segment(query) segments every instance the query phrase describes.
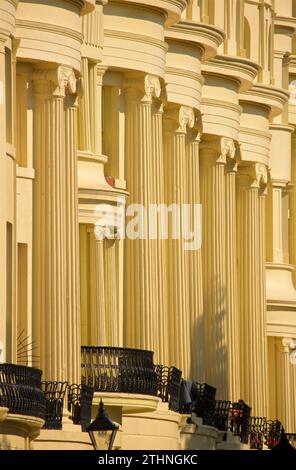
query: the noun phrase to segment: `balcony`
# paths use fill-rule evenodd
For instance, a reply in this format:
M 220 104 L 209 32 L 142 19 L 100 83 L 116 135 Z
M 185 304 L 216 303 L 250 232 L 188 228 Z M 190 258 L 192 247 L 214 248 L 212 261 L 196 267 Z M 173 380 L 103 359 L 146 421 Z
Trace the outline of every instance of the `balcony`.
M 39 436 L 41 427 L 43 426 L 46 412 L 46 403 L 44 395 L 41 388 L 41 370 L 21 365 L 2 363 L 0 366 L 0 450 L 28 450 L 32 448 L 32 442 Z
M 41 370 L 25 366 L 4 363 L 0 365 L 0 407 L 8 408 L 10 414 L 22 415 L 44 419 L 46 409 L 45 398 L 41 388 Z
M 145 350 L 107 347 L 82 346 L 82 361 L 81 380 L 83 384 L 93 387 L 95 392 L 112 392 L 142 394 L 156 396 L 158 389 L 158 383 L 157 374 L 155 371 L 153 363 L 153 352 Z
M 135 394 L 155 397 L 154 402 L 159 397 L 163 403 L 168 403 L 169 410 L 179 412 L 180 406 L 180 393 L 182 376 L 182 372 L 174 367 L 169 367 L 162 365 L 155 365 L 153 362 L 153 352 L 145 350 L 125 348 L 89 346 L 82 346 L 81 351 L 82 356 L 81 371 L 81 379 L 82 385 L 93 387 L 95 392 L 115 394 Z

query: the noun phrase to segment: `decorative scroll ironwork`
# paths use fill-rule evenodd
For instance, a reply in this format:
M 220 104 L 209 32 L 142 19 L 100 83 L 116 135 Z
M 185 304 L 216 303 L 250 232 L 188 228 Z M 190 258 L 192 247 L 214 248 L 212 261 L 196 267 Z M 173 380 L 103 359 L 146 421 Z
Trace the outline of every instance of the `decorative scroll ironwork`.
M 169 409 L 176 412 L 179 412 L 179 405 L 180 389 L 182 374 L 180 370 L 175 367 L 169 367 L 161 365 L 155 365 L 155 371 L 157 375 L 158 389 L 158 395 L 163 402 L 167 402 L 169 405 Z
M 199 384 L 201 383 L 196 383 L 197 389 L 197 397 L 195 405 L 193 410 L 197 416 L 203 418 L 203 424 L 214 426 L 215 422 L 215 400 L 216 388 L 213 387 L 205 383 Z
M 43 381 L 42 386 L 44 394 L 46 401 L 46 416 L 45 423 L 42 429 L 54 429 L 58 430 L 62 429 L 62 421 L 64 402 L 65 394 L 68 386 L 68 382 L 47 381 Z
M 85 431 L 91 420 L 91 413 L 94 390 L 93 388 L 83 384 L 81 385 L 73 384 L 68 387 L 68 410 L 71 414 L 71 418 L 74 424 L 80 424 L 83 432 Z
M 250 420 L 250 448 L 253 449 L 258 450 L 262 450 L 265 443 L 267 427 L 267 418 L 265 417 L 251 417 Z
M 281 422 L 278 420 L 269 420 L 266 422 L 265 443 L 269 449 L 271 449 L 277 445 L 281 436 L 281 432 L 282 426 Z
M 153 360 L 153 352 L 144 350 L 123 348 L 84 346 L 81 347 L 82 354 L 82 384 L 88 385 L 93 387 L 95 391 L 108 392 L 136 393 L 156 396 L 158 388 L 157 375 L 154 369 Z
M 44 419 L 45 415 L 45 401 L 43 393 L 41 389 L 41 377 L 42 371 L 34 368 L 21 365 L 4 363 L 0 365 L 0 406 L 9 408 L 9 413 L 38 417 Z
M 239 400 L 237 403 L 233 403 L 230 409 L 230 429 L 234 436 L 240 436 L 241 443 L 248 444 L 249 440 L 250 418 L 251 409 L 243 400 Z
M 216 400 L 215 405 L 215 426 L 218 430 L 226 432 L 228 431 L 229 414 L 230 410 L 231 402 L 229 401 Z

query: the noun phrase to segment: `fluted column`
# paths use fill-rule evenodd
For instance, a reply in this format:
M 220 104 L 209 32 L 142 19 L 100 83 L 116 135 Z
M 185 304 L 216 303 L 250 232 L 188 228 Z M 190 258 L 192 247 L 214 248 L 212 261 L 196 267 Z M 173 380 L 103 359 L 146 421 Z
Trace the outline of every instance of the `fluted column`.
M 188 267 L 187 276 L 188 289 L 189 293 L 190 340 L 190 351 L 191 363 L 189 377 L 203 383 L 205 379 L 204 360 L 204 320 L 203 297 L 202 266 L 201 246 L 199 246 L 201 235 L 201 220 L 197 205 L 200 204 L 200 186 L 199 163 L 199 150 L 200 134 L 199 129 L 196 127 L 187 131 L 186 156 L 185 181 L 184 183 L 187 190 L 186 202 L 190 205 L 190 214 L 191 218 L 190 229 L 193 233 L 193 245 L 191 250 L 186 251 Z
M 105 236 L 105 227 L 98 225 L 94 226 L 96 227 L 90 226 L 88 230 L 89 231 L 90 269 L 90 284 L 89 288 L 90 308 L 89 327 L 90 325 L 89 336 L 91 344 L 102 346 L 108 346 L 107 341 L 106 316 L 105 280 L 104 244 Z
M 106 333 L 108 345 L 119 347 L 121 345 L 119 313 L 118 304 L 117 279 L 116 256 L 116 249 L 117 243 L 115 234 L 114 238 L 105 239 L 105 288 L 106 310 Z
M 237 288 L 237 253 L 236 230 L 236 181 L 237 163 L 235 158 L 236 150 L 233 141 L 229 139 L 229 150 L 228 157 L 225 167 L 226 203 L 226 294 L 227 316 L 227 347 L 228 363 L 227 367 L 228 385 L 228 400 L 235 401 L 241 397 L 240 391 L 239 352 L 240 345 L 239 336 L 238 297 Z
M 66 344 L 67 376 L 70 383 L 80 383 L 80 354 L 81 332 L 80 301 L 79 259 L 78 218 L 78 195 L 77 172 L 77 97 L 74 95 L 67 95 L 65 103 L 65 187 L 65 191 L 67 214 L 65 220 L 65 230 L 66 242 L 65 246 L 67 262 L 65 266 L 66 274 Z
M 0 36 L 0 83 L 1 81 L 0 90 L 0 123 L 1 121 L 0 130 L 0 194 L 1 200 L 0 204 L 1 208 L 0 213 L 0 237 L 4 240 L 6 236 L 6 219 L 4 211 L 2 208 L 2 204 L 5 199 L 5 183 L 4 160 L 6 144 L 6 129 L 5 116 L 4 95 L 5 73 L 5 53 L 4 40 L 3 43 Z M 10 360 L 9 355 L 6 359 L 5 353 L 7 348 L 6 343 L 7 340 L 6 335 L 7 315 L 6 310 L 6 277 L 4 267 L 0 275 L 0 323 L 1 327 L 0 340 L 0 346 L 2 351 L 1 360 Z M 4 262 L 6 256 L 6 243 L 1 242 L 0 253 L 1 258 Z
M 130 195 L 129 204 L 140 204 L 139 211 L 135 207 L 135 212 L 128 210 L 127 216 L 139 216 L 138 234 L 129 234 L 129 224 L 127 224 L 127 234 L 125 244 L 125 270 L 124 345 L 132 347 L 136 347 L 153 350 L 155 354 L 155 360 L 161 362 L 160 339 L 161 335 L 159 323 L 161 296 L 157 279 L 158 273 L 157 269 L 158 263 L 157 236 L 155 240 L 149 235 L 150 225 L 148 221 L 149 205 L 153 202 L 152 197 L 155 177 L 161 179 L 161 175 L 153 173 L 154 160 L 156 156 L 152 151 L 153 132 L 152 121 L 152 104 L 154 99 L 160 97 L 161 89 L 159 79 L 154 76 L 148 75 L 144 77 L 127 80 L 125 85 L 126 111 L 126 178 Z
M 164 157 L 166 180 L 166 203 L 173 208 L 171 222 L 169 226 L 167 246 L 168 279 L 168 298 L 169 330 L 168 334 L 169 348 L 169 363 L 182 370 L 184 378 L 189 378 L 191 370 L 190 344 L 191 330 L 189 307 L 189 289 L 187 276 L 188 270 L 188 257 L 185 250 L 183 234 L 183 206 L 186 202 L 185 178 L 186 174 L 186 137 L 187 127 L 193 128 L 195 121 L 194 109 L 184 106 L 167 109 L 164 118 Z
M 294 425 L 295 405 L 295 395 L 291 394 L 293 389 L 290 358 L 290 348 L 291 338 L 276 338 L 276 359 L 277 363 L 276 368 L 277 372 L 276 381 L 277 403 L 277 414 L 284 427 L 287 432 L 294 432 L 292 430 Z
M 84 56 L 81 60 L 81 71 L 83 79 L 83 94 L 79 98 L 78 123 L 79 147 L 80 150 L 89 151 L 91 150 L 91 137 L 90 130 L 91 132 L 90 117 L 90 104 L 89 100 L 90 96 L 89 77 L 89 66 L 88 59 Z
M 241 395 L 252 408 L 252 415 L 257 416 L 268 416 L 267 372 L 267 348 L 266 325 L 265 276 L 265 233 L 264 229 L 265 221 L 265 202 L 263 194 L 267 183 L 267 168 L 263 165 L 257 163 L 240 169 L 237 180 L 237 235 L 238 257 L 238 278 L 240 329 L 240 363 Z
M 33 238 L 33 337 L 39 349 L 40 359 L 40 365 L 46 380 L 68 380 L 69 376 L 67 357 L 67 328 L 66 267 L 71 262 L 69 250 L 66 249 L 66 234 L 67 226 L 66 221 L 73 216 L 73 192 L 66 196 L 69 174 L 66 180 L 65 151 L 65 123 L 64 100 L 66 92 L 74 94 L 76 90 L 76 80 L 72 69 L 65 66 L 61 66 L 54 69 L 36 69 L 33 74 L 35 93 L 34 124 L 34 166 L 35 170 L 33 212 L 34 210 Z M 76 257 L 77 253 L 71 251 L 71 257 Z M 71 149 L 68 154 L 73 154 Z
M 159 233 L 155 241 L 157 254 L 156 261 L 155 293 L 159 296 L 158 301 L 158 306 L 159 310 L 157 319 L 159 332 L 159 359 L 162 364 L 167 364 L 168 358 L 168 343 L 167 339 L 168 329 L 167 290 L 167 273 L 166 250 L 166 241 L 160 237 Z M 163 140 L 163 102 L 159 99 L 154 101 L 152 108 L 152 164 L 153 184 L 151 198 L 152 204 L 163 204 L 165 200 L 164 171 Z
M 217 388 L 217 398 L 222 399 L 228 399 L 227 376 L 228 372 L 227 367 L 228 353 L 227 336 L 227 319 L 226 258 L 225 248 L 226 244 L 225 236 L 226 224 L 226 199 L 225 170 L 226 158 L 230 148 L 224 138 L 212 141 L 203 141 L 201 145 L 201 200 L 203 208 L 203 231 L 202 244 L 205 324 L 205 365 L 206 381 Z
M 291 164 L 291 178 L 292 188 L 290 194 L 290 214 L 291 212 L 289 227 L 289 248 L 290 262 L 296 267 L 296 131 L 292 135 L 292 141 Z M 293 276 L 294 286 L 296 286 L 296 270 L 293 270 Z

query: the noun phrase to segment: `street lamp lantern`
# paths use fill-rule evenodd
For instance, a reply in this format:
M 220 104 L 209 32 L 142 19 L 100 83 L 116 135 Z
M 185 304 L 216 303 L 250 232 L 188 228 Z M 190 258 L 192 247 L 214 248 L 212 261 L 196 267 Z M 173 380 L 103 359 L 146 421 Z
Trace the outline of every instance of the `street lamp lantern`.
M 106 411 L 102 399 L 99 405 L 98 413 L 96 417 L 92 423 L 87 427 L 87 432 L 88 432 L 94 448 L 96 450 L 111 450 L 115 439 L 116 434 L 118 430 L 119 426 L 117 423 L 113 422 Z

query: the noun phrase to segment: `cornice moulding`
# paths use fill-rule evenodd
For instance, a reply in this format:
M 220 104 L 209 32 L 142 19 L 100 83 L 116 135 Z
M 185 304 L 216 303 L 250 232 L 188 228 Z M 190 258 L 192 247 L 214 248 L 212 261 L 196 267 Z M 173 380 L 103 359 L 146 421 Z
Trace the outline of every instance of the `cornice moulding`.
M 130 195 L 131 194 L 127 191 L 122 189 L 112 188 L 110 185 L 110 190 L 102 189 L 99 188 L 95 190 L 96 189 L 88 189 L 80 187 L 79 188 L 78 192 L 79 200 L 82 200 L 87 201 L 85 200 L 95 201 L 104 199 L 105 200 L 109 200 L 110 196 L 113 196 L 114 200 L 117 200 L 118 196 L 122 195 L 122 196 L 126 197 Z
M 227 101 L 220 100 L 213 98 L 214 99 L 208 98 L 202 98 L 201 103 L 202 105 L 207 106 L 215 107 L 220 109 L 221 108 L 229 109 L 239 114 L 241 114 L 242 110 L 242 108 L 239 104 L 235 104 Z
M 209 61 L 202 64 L 202 72 L 232 79 L 240 83 L 240 92 L 247 91 L 253 84 L 253 82 L 260 70 L 260 65 L 248 59 L 240 57 L 236 57 L 225 55 L 217 55 L 215 58 Z
M 295 126 L 287 124 L 275 123 L 273 123 L 269 125 L 269 126 L 271 130 L 277 130 L 286 131 L 290 133 L 293 133 L 295 129 Z
M 186 8 L 188 3 L 187 0 L 114 0 L 116 1 L 109 0 L 109 4 L 117 3 L 118 4 L 129 4 L 129 5 L 133 4 L 144 7 L 160 10 L 164 13 L 166 17 L 166 21 L 165 23 L 166 27 L 171 26 L 179 21 L 181 17 L 182 11 Z
M 47 23 L 43 22 L 27 20 L 17 19 L 16 22 L 16 28 L 24 28 L 36 30 L 41 31 L 48 33 L 58 34 L 79 41 L 82 45 L 83 41 L 83 35 L 79 32 L 75 30 L 62 26 Z
M 196 81 L 198 81 L 202 86 L 204 83 L 204 79 L 202 76 L 202 75 L 192 71 L 181 69 L 173 67 L 166 67 L 165 72 L 167 74 L 179 75 L 181 77 L 185 77 L 193 79 Z
M 265 107 L 271 111 L 269 117 L 273 118 L 279 115 L 283 110 L 284 105 L 288 101 L 289 97 L 289 91 L 269 85 L 255 84 L 250 90 L 243 93 L 241 93 L 239 97 L 240 101 L 252 103 L 255 107 L 257 105 Z
M 278 32 L 277 29 L 279 29 L 284 30 L 282 29 L 290 30 L 290 35 L 294 35 L 293 34 L 296 30 L 296 18 L 275 16 L 277 17 L 274 18 L 274 22 L 276 33 Z
M 254 128 L 252 128 L 244 126 L 240 126 L 239 128 L 239 132 L 243 134 L 249 134 L 263 138 L 269 141 L 271 141 L 271 133 L 267 131 L 268 132 Z
M 168 48 L 167 44 L 164 42 L 155 38 L 146 35 L 142 35 L 137 33 L 122 31 L 111 30 L 105 29 L 104 32 L 104 36 L 115 37 L 119 39 L 129 39 L 135 41 L 153 45 L 162 49 L 166 52 Z
M 208 60 L 215 56 L 218 47 L 223 41 L 225 37 L 223 30 L 215 26 L 187 20 L 182 20 L 175 25 L 165 30 L 165 38 L 171 40 L 189 42 L 202 50 L 202 60 Z

